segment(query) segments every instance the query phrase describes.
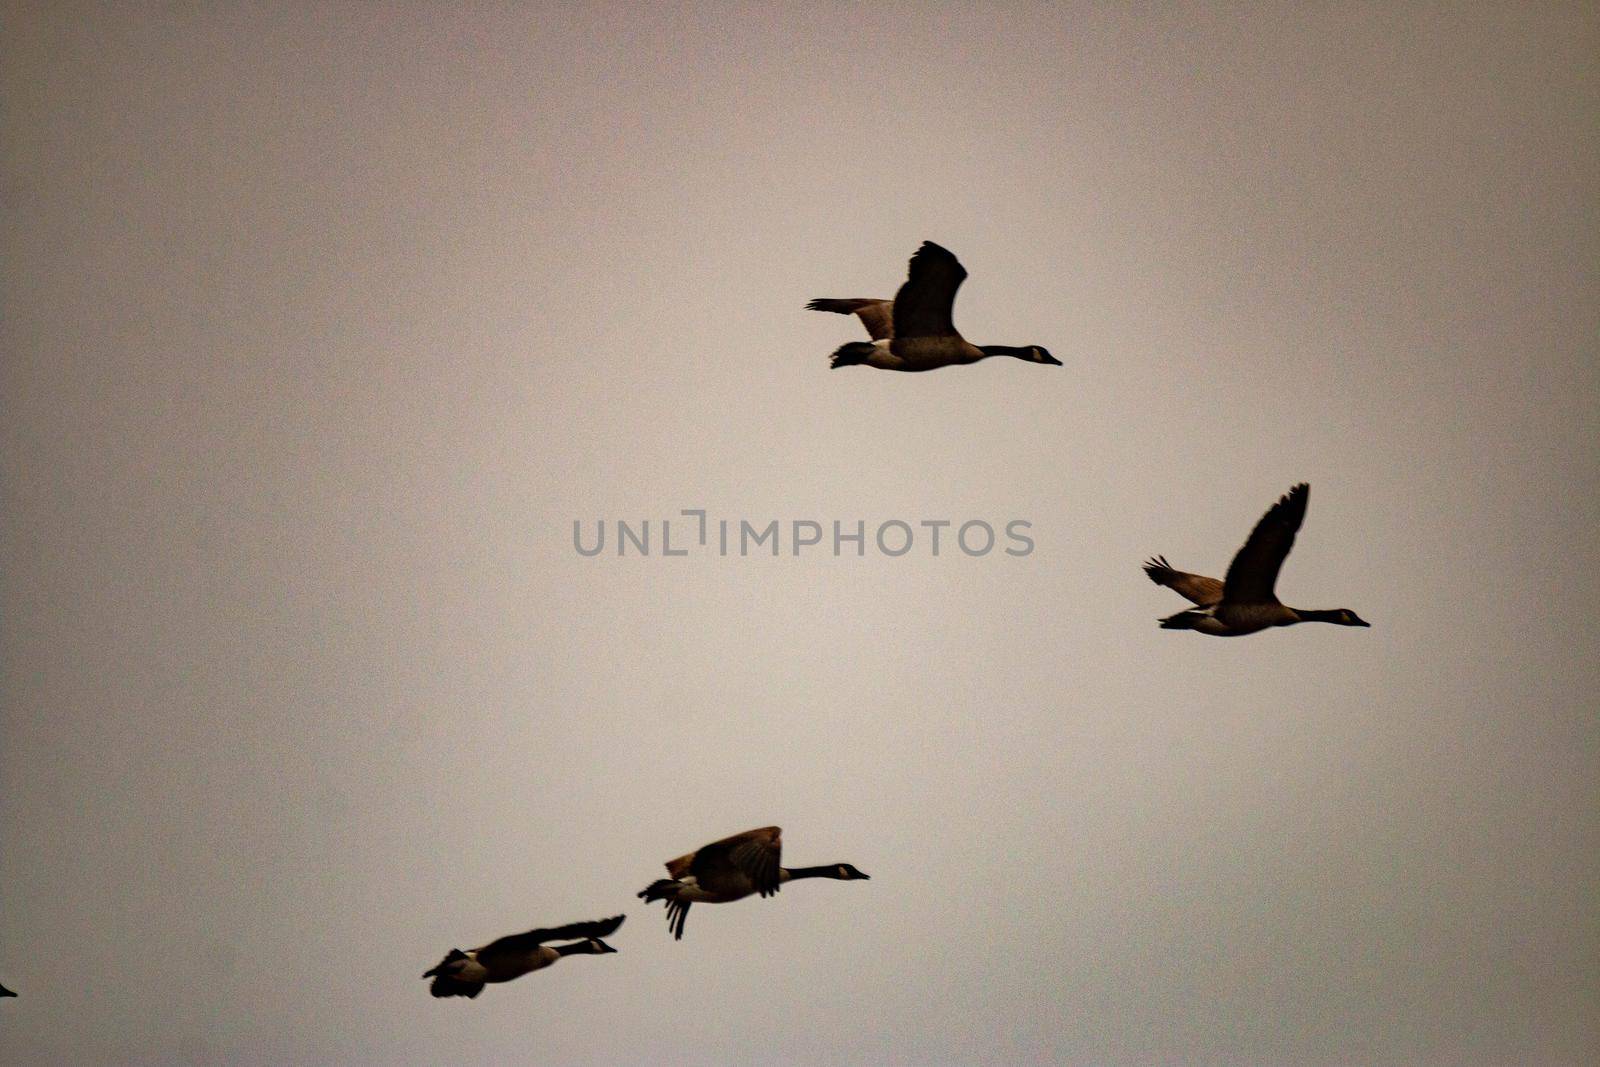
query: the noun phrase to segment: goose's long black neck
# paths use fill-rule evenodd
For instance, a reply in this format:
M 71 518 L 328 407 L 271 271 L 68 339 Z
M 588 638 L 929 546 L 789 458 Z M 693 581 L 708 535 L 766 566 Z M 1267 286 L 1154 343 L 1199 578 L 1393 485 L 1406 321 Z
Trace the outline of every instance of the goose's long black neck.
M 788 880 L 823 877 L 838 878 L 838 865 L 819 866 L 798 868 L 784 868 L 783 872 Z
M 1334 623 L 1340 621 L 1341 612 L 1337 609 L 1327 610 L 1305 609 L 1295 609 L 1295 613 L 1301 621 L 1310 621 Z
M 589 940 L 568 944 L 553 946 L 558 955 L 563 957 L 576 954 L 595 954 L 596 950 Z
M 978 346 L 987 356 L 1011 356 L 1021 358 L 1031 358 L 1030 353 L 1031 349 L 1026 346 L 1021 347 L 1002 345 L 984 345 Z

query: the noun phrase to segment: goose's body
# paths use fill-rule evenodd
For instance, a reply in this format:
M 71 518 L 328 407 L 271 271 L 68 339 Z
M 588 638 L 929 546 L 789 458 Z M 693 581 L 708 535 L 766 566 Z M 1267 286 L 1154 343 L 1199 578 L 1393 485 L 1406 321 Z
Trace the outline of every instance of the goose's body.
M 904 338 L 897 342 L 890 339 L 879 339 L 872 342 L 852 342 L 836 352 L 831 366 L 835 368 L 859 364 L 887 370 L 920 371 L 973 363 L 986 357 L 987 353 L 959 338 Z
M 1288 608 L 1275 595 L 1275 582 L 1304 518 L 1309 494 L 1308 484 L 1297 484 L 1264 515 L 1233 559 L 1224 580 L 1174 570 L 1163 556 L 1146 561 L 1143 568 L 1153 582 L 1171 588 L 1198 606 L 1160 620 L 1161 628 L 1188 629 L 1212 636 L 1241 636 L 1271 628 L 1311 621 L 1363 627 L 1370 625 L 1347 609 L 1319 610 Z
M 953 254 L 933 242 L 925 242 L 910 260 L 908 277 L 893 300 L 874 298 L 820 298 L 810 301 L 807 309 L 857 315 L 873 341 L 847 343 L 834 352 L 830 365 L 834 368 L 855 365 L 865 365 L 887 370 L 920 371 L 973 363 L 991 356 L 1006 355 L 1041 364 L 1061 366 L 1042 346 L 972 345 L 953 326 L 952 311 L 956 291 L 968 274 Z
M 733 835 L 665 863 L 670 878 L 658 880 L 637 895 L 647 902 L 666 901 L 669 926 L 676 939 L 681 939 L 688 909 L 693 903 L 727 903 L 758 894 L 763 898 L 777 893 L 782 884 L 799 879 L 823 877 L 839 880 L 863 880 L 871 878 L 848 863 L 806 868 L 785 868 L 781 866 L 781 830 L 777 827 L 765 827 Z
M 485 984 L 506 982 L 550 966 L 566 955 L 612 953 L 616 951 L 600 939 L 612 934 L 624 921 L 625 915 L 604 920 L 577 923 L 557 928 L 539 929 L 500 938 L 479 948 L 465 951 L 454 949 L 436 966 L 422 975 L 433 979 L 429 991 L 436 998 L 459 996 L 475 999 Z M 552 946 L 548 941 L 570 941 L 574 943 Z
M 1210 605 L 1196 609 L 1190 609 L 1162 620 L 1162 628 L 1181 628 L 1192 629 L 1211 636 L 1240 636 L 1277 626 L 1285 626 L 1306 620 L 1292 609 L 1280 604 L 1238 604 L 1234 605 Z

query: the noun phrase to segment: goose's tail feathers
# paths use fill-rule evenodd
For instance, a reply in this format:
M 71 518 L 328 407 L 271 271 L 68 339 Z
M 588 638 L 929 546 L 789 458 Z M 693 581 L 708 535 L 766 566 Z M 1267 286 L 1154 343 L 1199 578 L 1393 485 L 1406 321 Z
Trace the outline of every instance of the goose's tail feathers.
M 831 356 L 830 365 L 831 369 L 867 363 L 874 352 L 875 346 L 868 342 L 849 342 L 839 347 Z
M 423 973 L 422 977 L 426 978 L 443 975 L 448 968 L 457 961 L 468 958 L 465 952 L 453 947 L 443 960 L 433 968 Z
M 445 975 L 436 976 L 430 987 L 430 994 L 436 998 L 443 998 L 459 996 L 470 999 L 475 998 L 481 993 L 485 984 L 481 982 L 468 982 Z
M 1203 610 L 1189 609 L 1161 619 L 1159 628 L 1166 629 L 1194 629 L 1205 619 L 1209 617 L 1210 613 Z

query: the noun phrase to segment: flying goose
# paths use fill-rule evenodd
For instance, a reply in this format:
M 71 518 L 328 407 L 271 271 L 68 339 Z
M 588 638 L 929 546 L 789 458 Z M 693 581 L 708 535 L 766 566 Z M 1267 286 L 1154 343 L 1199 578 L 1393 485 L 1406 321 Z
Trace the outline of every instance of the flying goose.
M 2 985 L 0 985 L 0 998 L 9 997 L 17 997 L 16 993 L 6 988 Z
M 552 929 L 537 929 L 500 938 L 482 947 L 464 952 L 453 948 L 437 966 L 423 973 L 422 978 L 433 978 L 429 991 L 436 998 L 459 996 L 475 999 L 486 984 L 506 982 L 551 965 L 564 956 L 583 954 L 605 954 L 617 951 L 600 939 L 614 933 L 626 916 L 619 915 L 610 919 L 576 923 Z M 548 941 L 574 941 L 570 944 L 549 946 Z
M 1040 364 L 1063 365 L 1041 346 L 970 345 L 956 330 L 951 319 L 954 297 L 967 273 L 953 254 L 931 241 L 925 241 L 910 260 L 908 278 L 892 301 L 872 298 L 817 298 L 807 303 L 807 309 L 859 316 L 873 342 L 850 342 L 837 349 L 831 357 L 831 368 L 863 364 L 882 369 L 906 371 L 924 371 L 952 365 L 970 364 L 990 356 L 1005 355 Z
M 871 877 L 848 863 L 794 869 L 780 867 L 781 828 L 773 826 L 743 832 L 713 843 L 664 864 L 672 878 L 658 880 L 637 895 L 648 903 L 665 899 L 669 927 L 677 940 L 682 938 L 687 911 L 694 902 L 719 903 L 736 901 L 757 892 L 763 898 L 777 893 L 785 882 L 807 878 L 830 878 L 840 880 L 865 880 Z
M 1154 557 L 1142 566 L 1154 583 L 1168 587 L 1199 606 L 1160 620 L 1161 629 L 1190 629 L 1213 636 L 1239 636 L 1270 628 L 1310 621 L 1365 627 L 1370 625 L 1348 609 L 1323 610 L 1295 609 L 1283 605 L 1274 594 L 1275 582 L 1304 517 L 1310 488 L 1304 482 L 1293 487 L 1264 515 L 1231 562 L 1224 581 L 1174 570 L 1163 556 Z

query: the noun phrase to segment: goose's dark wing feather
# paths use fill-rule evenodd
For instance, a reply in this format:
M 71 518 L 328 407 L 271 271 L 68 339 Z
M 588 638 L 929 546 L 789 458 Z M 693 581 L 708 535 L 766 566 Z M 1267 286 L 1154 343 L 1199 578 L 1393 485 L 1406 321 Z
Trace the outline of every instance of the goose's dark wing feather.
M 666 901 L 666 908 L 669 925 L 669 929 L 673 934 L 675 940 L 682 940 L 687 913 L 692 903 L 673 898 Z
M 1215 578 L 1174 570 L 1164 557 L 1158 556 L 1147 561 L 1143 566 L 1146 573 L 1154 583 L 1170 588 L 1199 606 L 1210 606 L 1222 601 L 1225 583 Z
M 1275 584 L 1282 565 L 1293 545 L 1296 533 L 1303 522 L 1309 494 L 1309 485 L 1302 483 L 1295 486 L 1272 507 L 1256 525 L 1248 539 L 1235 556 L 1227 572 L 1224 583 L 1224 600 L 1233 603 L 1276 603 Z
M 763 898 L 777 892 L 779 887 L 779 868 L 781 857 L 781 828 L 767 827 L 745 832 L 703 847 L 695 853 L 690 870 L 700 884 L 709 888 L 732 881 L 736 883 L 746 879 Z
M 500 953 L 525 953 L 547 942 L 601 938 L 611 935 L 623 922 L 626 915 L 619 915 L 605 920 L 574 923 L 559 927 L 535 929 L 522 933 L 502 937 L 476 950 L 478 957 Z
M 910 260 L 908 278 L 898 291 L 893 303 L 893 335 L 897 338 L 955 335 L 952 312 L 956 292 L 968 274 L 953 254 L 933 242 L 924 242 Z

